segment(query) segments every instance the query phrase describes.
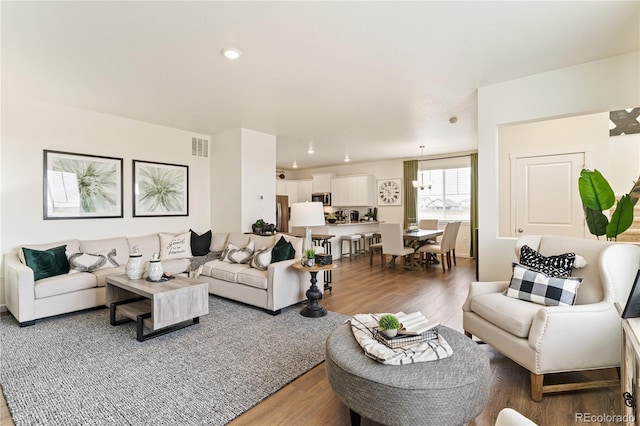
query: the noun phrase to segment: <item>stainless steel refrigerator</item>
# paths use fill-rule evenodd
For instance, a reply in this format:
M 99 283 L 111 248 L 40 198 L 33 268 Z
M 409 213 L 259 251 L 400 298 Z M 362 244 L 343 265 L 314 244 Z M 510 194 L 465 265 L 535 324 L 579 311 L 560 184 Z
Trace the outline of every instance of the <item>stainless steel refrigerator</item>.
M 279 232 L 289 232 L 289 213 L 288 196 L 282 195 L 276 195 L 276 227 Z

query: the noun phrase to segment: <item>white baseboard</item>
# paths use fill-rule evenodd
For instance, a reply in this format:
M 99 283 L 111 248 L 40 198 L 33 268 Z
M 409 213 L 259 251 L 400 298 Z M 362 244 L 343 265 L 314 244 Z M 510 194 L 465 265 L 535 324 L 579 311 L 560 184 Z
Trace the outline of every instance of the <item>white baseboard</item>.
M 2 304 L 4 305 L 0 305 L 0 312 L 8 312 L 6 305 Z

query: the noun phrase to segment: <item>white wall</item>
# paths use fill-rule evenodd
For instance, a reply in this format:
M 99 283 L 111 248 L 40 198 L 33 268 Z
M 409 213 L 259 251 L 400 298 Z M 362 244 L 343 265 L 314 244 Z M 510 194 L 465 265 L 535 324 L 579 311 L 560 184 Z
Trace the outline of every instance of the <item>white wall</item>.
M 509 280 L 511 261 L 515 260 L 514 239 L 498 237 L 498 205 L 503 200 L 498 200 L 498 129 L 500 125 L 616 110 L 640 105 L 640 55 L 637 51 L 631 54 L 609 58 L 494 85 L 483 87 L 478 90 L 479 132 L 479 270 L 480 280 Z
M 214 232 L 251 232 L 251 226 L 257 219 L 262 218 L 268 223 L 275 223 L 275 211 L 276 187 L 274 175 L 276 157 L 276 140 L 275 136 L 243 128 L 238 128 L 217 134 L 212 136 L 212 155 L 211 222 Z
M 579 152 L 591 152 L 591 164 L 584 165 L 590 169 L 597 168 L 607 177 L 609 170 L 609 112 L 600 113 L 522 124 L 502 126 L 498 129 L 499 194 L 499 237 L 509 237 L 516 224 L 511 224 L 511 189 L 511 155 L 525 156 L 550 155 Z M 579 196 L 577 186 L 574 195 Z
M 613 136 L 609 138 L 609 168 L 608 172 L 605 176 L 616 194 L 619 195 L 629 193 L 635 181 L 639 180 L 640 170 L 640 134 L 625 135 Z
M 52 242 L 73 238 L 86 239 L 143 235 L 160 231 L 173 232 L 185 231 L 191 228 L 198 232 L 204 232 L 210 228 L 210 188 L 209 159 L 191 156 L 191 136 L 208 138 L 208 136 L 79 109 L 24 99 L 3 99 L 2 109 L 1 160 L 1 180 L 0 248 L 3 254 L 22 244 Z M 68 220 L 43 220 L 43 153 L 45 149 L 123 158 L 123 197 L 124 218 Z M 132 159 L 185 165 L 189 165 L 189 217 L 132 218 Z M 4 286 L 0 285 L 0 304 L 4 304 Z
M 242 129 L 242 224 L 242 231 L 250 231 L 252 223 L 261 218 L 267 223 L 275 223 L 276 199 L 276 186 L 274 175 L 276 160 L 276 140 L 275 136 L 247 129 Z

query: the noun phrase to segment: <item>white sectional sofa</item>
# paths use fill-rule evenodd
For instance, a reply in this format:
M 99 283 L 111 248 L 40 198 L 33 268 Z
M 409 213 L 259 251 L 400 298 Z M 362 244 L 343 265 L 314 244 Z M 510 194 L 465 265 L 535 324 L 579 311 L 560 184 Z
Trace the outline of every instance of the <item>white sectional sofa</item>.
M 4 270 L 6 306 L 22 326 L 34 324 L 37 319 L 105 305 L 105 277 L 115 274 L 124 274 L 132 247 L 137 246 L 147 262 L 154 253 L 161 253 L 159 233 L 137 237 L 121 237 L 97 240 L 70 240 L 47 244 L 27 245 L 5 254 L 5 266 Z M 207 256 L 202 266 L 202 273 L 197 280 L 209 283 L 209 293 L 258 307 L 276 315 L 283 308 L 304 300 L 308 281 L 289 265 L 300 260 L 302 253 L 302 242 L 300 238 L 277 234 L 269 237 L 238 233 L 215 233 L 210 248 L 213 254 L 223 252 L 229 242 L 242 248 L 252 241 L 257 249 L 274 245 L 281 236 L 291 243 L 295 250 L 295 259 L 271 263 L 265 271 L 256 269 L 247 264 L 238 264 L 208 259 L 216 256 Z M 115 260 L 119 266 L 100 269 L 90 272 L 80 272 L 68 273 L 35 280 L 33 271 L 25 262 L 23 247 L 35 250 L 46 250 L 65 245 L 67 257 L 77 253 L 106 253 L 115 249 Z M 162 259 L 163 268 L 166 274 L 186 273 L 197 259 L 202 263 L 203 259 L 187 257 L 176 259 Z

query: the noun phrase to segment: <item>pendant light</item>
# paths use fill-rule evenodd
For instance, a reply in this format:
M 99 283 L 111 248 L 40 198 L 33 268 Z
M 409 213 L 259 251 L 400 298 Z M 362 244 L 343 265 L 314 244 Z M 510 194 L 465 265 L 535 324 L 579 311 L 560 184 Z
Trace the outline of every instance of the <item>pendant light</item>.
M 419 188 L 420 190 L 424 190 L 425 185 L 424 184 L 424 176 L 421 172 L 421 166 L 423 154 L 424 145 L 420 145 L 421 153 L 421 160 L 419 160 L 418 165 L 419 166 L 418 170 L 418 174 L 420 177 L 420 181 L 416 180 L 413 180 L 412 183 L 414 188 Z

